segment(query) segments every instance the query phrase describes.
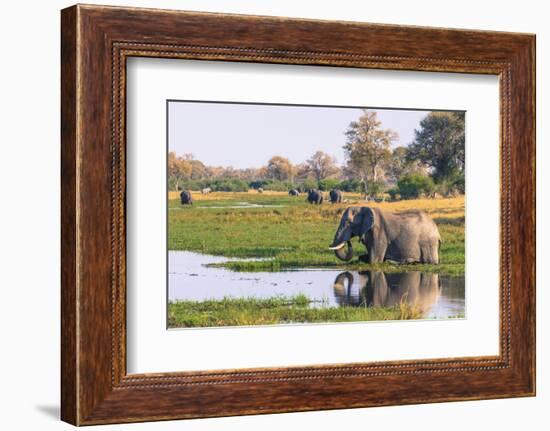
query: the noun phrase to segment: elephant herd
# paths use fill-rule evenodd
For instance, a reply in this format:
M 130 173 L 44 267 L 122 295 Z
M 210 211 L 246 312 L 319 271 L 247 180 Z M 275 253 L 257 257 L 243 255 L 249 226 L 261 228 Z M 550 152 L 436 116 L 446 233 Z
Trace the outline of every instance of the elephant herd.
M 316 189 L 312 189 L 307 191 L 307 201 L 311 204 L 322 204 L 324 200 L 324 196 L 322 191 Z M 329 192 L 329 201 L 332 203 L 343 203 L 343 196 L 341 190 L 334 189 Z M 193 198 L 190 190 L 185 190 L 180 193 L 180 200 L 182 205 L 193 205 Z M 291 196 L 299 196 L 300 192 L 296 189 L 292 189 L 287 193 Z M 201 194 L 207 194 L 211 193 L 211 188 L 204 188 L 201 190 Z M 257 193 L 263 193 L 263 189 L 259 188 Z

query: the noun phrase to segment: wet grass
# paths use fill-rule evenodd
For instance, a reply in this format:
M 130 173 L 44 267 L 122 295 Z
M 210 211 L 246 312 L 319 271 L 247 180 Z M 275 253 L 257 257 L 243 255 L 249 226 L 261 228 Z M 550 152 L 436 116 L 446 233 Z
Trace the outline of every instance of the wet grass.
M 388 263 L 371 265 L 357 261 L 357 256 L 365 252 L 363 245 L 353 243 L 356 256 L 349 264 L 337 259 L 332 251 L 328 250 L 342 213 L 350 205 L 367 205 L 359 199 L 359 195 L 345 194 L 346 202 L 338 205 L 324 204 L 319 206 L 307 204 L 305 196 L 291 197 L 282 192 L 249 193 L 226 193 L 220 192 L 207 195 L 194 194 L 195 202 L 193 206 L 181 206 L 177 199 L 169 199 L 169 228 L 168 245 L 170 250 L 185 250 L 228 257 L 269 259 L 243 262 L 230 261 L 220 265 L 236 271 L 276 271 L 287 268 L 308 267 L 329 267 L 337 269 L 382 269 L 388 272 L 413 270 L 432 271 L 453 275 L 464 273 L 464 197 L 445 199 L 423 199 L 367 204 L 392 211 L 404 210 L 413 208 L 424 210 L 434 218 L 442 235 L 441 265 L 393 265 Z M 244 202 L 266 207 L 243 208 Z
M 299 295 L 292 297 L 286 297 L 280 296 L 262 299 L 256 298 L 226 298 L 219 300 L 189 301 L 176 301 L 168 303 L 168 327 L 173 328 L 234 326 L 280 324 L 337 322 L 394 320 L 417 319 L 422 315 L 419 311 L 403 303 L 391 308 L 378 307 L 374 308 L 346 306 L 334 307 L 319 307 L 313 308 L 309 305 L 313 302 L 305 295 Z

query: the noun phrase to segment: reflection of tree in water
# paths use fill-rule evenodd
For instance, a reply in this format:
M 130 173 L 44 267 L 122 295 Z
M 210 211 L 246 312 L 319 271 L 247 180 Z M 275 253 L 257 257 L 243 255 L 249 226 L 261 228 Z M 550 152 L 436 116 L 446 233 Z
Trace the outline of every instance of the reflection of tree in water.
M 437 301 L 441 292 L 440 279 L 439 274 L 416 271 L 401 273 L 385 273 L 381 271 L 362 271 L 357 274 L 358 279 L 356 285 L 353 274 L 349 272 L 341 272 L 334 281 L 333 288 L 336 301 L 340 305 L 376 307 L 392 307 L 398 305 L 402 302 L 416 308 L 422 312 L 428 311 Z M 463 296 L 463 282 L 458 278 L 456 287 L 462 286 L 462 293 L 456 288 L 456 297 Z

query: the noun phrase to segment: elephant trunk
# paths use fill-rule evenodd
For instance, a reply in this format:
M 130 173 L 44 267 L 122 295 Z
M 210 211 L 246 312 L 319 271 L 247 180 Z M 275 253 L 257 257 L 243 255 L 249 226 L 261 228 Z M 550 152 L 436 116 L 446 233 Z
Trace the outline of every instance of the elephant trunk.
M 333 242 L 329 248 L 334 251 L 336 256 L 340 259 L 344 261 L 350 261 L 353 257 L 353 248 L 350 240 L 352 236 L 351 228 L 346 220 L 342 220 L 340 225 L 338 229 L 335 234 Z M 347 252 L 344 250 L 347 243 L 348 248 Z
M 353 249 L 351 241 L 347 241 L 347 242 L 343 244 L 342 246 L 338 248 L 334 248 L 335 255 L 341 260 L 344 261 L 350 261 L 353 257 Z M 347 253 L 345 250 L 345 246 L 344 244 L 347 244 L 348 248 Z

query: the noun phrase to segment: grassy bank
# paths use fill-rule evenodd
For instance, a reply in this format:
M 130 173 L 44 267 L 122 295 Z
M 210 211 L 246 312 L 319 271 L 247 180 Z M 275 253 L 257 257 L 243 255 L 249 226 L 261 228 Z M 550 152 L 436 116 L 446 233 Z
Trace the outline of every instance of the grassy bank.
M 237 271 L 255 271 L 276 270 L 295 267 L 332 267 L 346 269 L 382 269 L 386 271 L 401 270 L 405 267 L 388 264 L 368 265 L 354 260 L 348 264 L 338 260 L 328 248 L 343 212 L 349 205 L 365 205 L 364 201 L 359 201 L 359 195 L 345 194 L 348 202 L 336 205 L 326 204 L 319 206 L 311 205 L 305 202 L 305 196 L 291 197 L 282 192 L 269 192 L 260 194 L 256 192 L 242 193 L 220 192 L 207 195 L 194 194 L 195 202 L 193 206 L 181 206 L 174 193 L 169 201 L 169 229 L 168 244 L 170 250 L 186 250 L 221 256 L 243 258 L 271 258 L 263 261 L 231 261 L 222 265 Z M 441 264 L 437 266 L 431 265 L 410 265 L 409 269 L 455 274 L 464 273 L 464 196 L 450 199 L 421 199 L 382 203 L 369 203 L 370 206 L 376 206 L 392 211 L 396 211 L 414 208 L 424 210 L 434 218 L 442 235 Z M 365 252 L 363 245 L 354 243 L 356 256 Z
M 263 299 L 251 298 L 225 298 L 221 300 L 189 301 L 182 301 L 170 302 L 168 306 L 168 327 L 173 328 L 256 325 L 279 324 L 363 321 L 398 320 L 420 318 L 420 313 L 406 304 L 390 308 L 372 308 L 347 306 L 310 308 L 310 299 L 302 294 L 292 297 L 275 297 Z

